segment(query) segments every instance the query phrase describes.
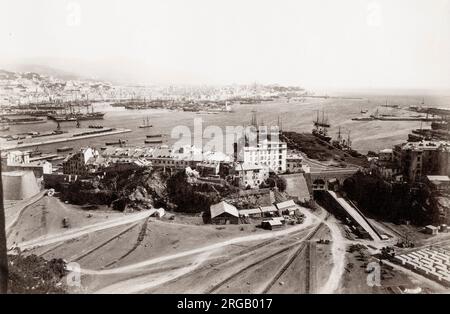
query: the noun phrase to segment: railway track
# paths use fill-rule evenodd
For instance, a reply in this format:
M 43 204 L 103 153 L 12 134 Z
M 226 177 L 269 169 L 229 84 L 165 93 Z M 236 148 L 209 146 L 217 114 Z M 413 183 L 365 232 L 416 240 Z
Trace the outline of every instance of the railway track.
M 51 252 L 64 245 L 65 243 L 66 242 L 61 242 L 63 243 L 60 243 L 50 248 L 39 254 L 35 254 L 39 257 L 42 257 L 47 254 Z
M 274 257 L 279 255 L 287 251 L 293 247 L 297 245 L 297 243 L 294 243 L 267 256 L 258 260 L 257 261 L 250 264 L 243 268 L 216 284 L 205 293 L 209 294 L 213 293 L 232 280 L 236 278 L 243 273 L 248 270 L 269 260 Z
M 298 244 L 296 243 L 291 244 L 284 248 L 279 250 L 272 254 L 266 257 L 262 258 L 255 262 L 247 266 L 216 284 L 205 293 L 209 294 L 213 293 L 233 279 L 237 277 L 243 272 L 252 268 L 278 255 L 283 253 Z M 245 249 L 236 254 L 237 259 L 242 257 L 241 253 L 246 255 L 250 253 L 266 246 L 275 244 L 286 239 L 284 238 L 280 238 L 276 240 L 271 239 Z M 311 226 L 310 226 L 302 230 L 295 232 L 290 235 L 292 237 L 300 234 L 307 230 L 311 229 Z M 218 266 L 230 262 L 230 260 L 228 260 L 215 265 Z
M 288 246 L 273 253 L 250 264 L 243 268 L 216 284 L 206 292 L 210 294 L 215 292 L 229 282 L 243 274 L 245 272 L 287 251 L 298 245 L 298 242 L 302 242 L 307 241 L 314 236 L 317 232 L 325 223 L 322 222 L 317 226 L 309 233 L 307 237 L 289 245 Z M 258 246 L 260 248 L 270 244 L 273 244 L 279 241 L 284 240 L 284 238 L 276 240 L 275 242 L 271 240 L 264 242 L 268 244 Z M 311 226 L 302 230 L 301 233 L 311 228 Z M 293 234 L 292 233 L 291 237 L 299 233 L 301 232 L 297 232 Z M 328 212 L 325 221 L 330 215 Z
M 115 240 L 121 236 L 125 234 L 138 225 L 138 223 L 135 223 L 128 227 L 124 230 L 118 233 L 105 241 L 91 249 L 84 253 L 72 259 L 73 262 L 76 262 L 87 256 L 91 254 L 97 250 L 105 246 Z
M 286 240 L 285 236 L 280 238 L 270 239 L 249 247 L 243 249 L 233 254 L 235 256 L 233 258 L 224 260 L 214 264 L 214 268 L 215 267 L 229 263 L 232 263 L 237 260 L 257 250 L 265 247 L 269 245 L 273 245 Z M 170 270 L 175 270 L 179 268 L 178 266 L 176 267 L 162 267 L 154 269 L 150 269 L 146 274 L 154 274 L 164 272 Z M 308 226 L 301 230 L 291 233 L 289 237 L 294 237 L 303 233 L 308 230 L 313 228 L 313 226 Z M 165 286 L 188 277 L 192 274 L 190 273 L 186 274 L 181 277 L 168 281 L 163 284 Z M 211 267 L 209 265 L 197 268 L 196 273 L 197 274 L 203 271 L 210 271 Z M 222 285 L 220 283 L 209 289 L 207 293 L 212 293 L 222 286 L 225 282 L 221 281 Z M 279 254 L 297 244 L 297 243 L 292 244 L 288 247 L 278 251 L 275 255 Z M 137 275 L 136 278 L 141 276 L 142 275 Z
M 307 269 L 306 274 L 307 272 L 305 287 L 305 293 L 309 294 L 314 293 L 315 293 L 316 287 L 316 280 L 317 282 L 316 276 L 317 272 L 316 265 L 316 243 L 312 241 L 308 241 L 306 265 Z
M 79 254 L 81 255 L 76 255 L 68 259 L 71 260 L 69 261 L 76 262 L 87 256 L 106 245 L 110 243 L 116 239 L 129 231 L 137 225 L 139 223 L 135 223 L 128 227 L 124 230 L 111 237 L 100 244 L 91 249 L 86 252 Z M 68 241 L 64 241 L 46 250 L 41 253 L 37 254 L 37 256 L 41 257 L 53 251 L 66 244 L 67 242 Z
M 102 268 L 104 269 L 116 264 L 121 261 L 135 251 L 142 242 L 146 234 L 146 230 L 148 225 L 148 220 L 145 220 L 141 227 L 138 237 L 134 244 L 132 248 L 123 255 L 121 256 L 117 259 L 109 263 L 103 267 Z
M 304 250 L 308 243 L 317 233 L 323 226 L 325 226 L 324 222 L 321 222 L 306 238 L 300 245 L 294 253 L 277 273 L 263 290 L 262 293 L 264 294 L 268 293 L 273 286 L 281 277 L 287 270 L 297 258 Z M 330 215 L 329 212 L 324 220 L 327 220 Z
M 385 223 L 381 221 L 377 221 L 377 223 L 378 223 L 390 231 L 403 239 L 407 236 L 406 235 L 396 230 L 390 226 Z
M 273 244 L 275 244 L 284 240 L 286 239 L 284 238 L 279 238 L 277 239 L 270 239 L 262 242 L 250 247 L 245 248 L 239 252 L 235 253 L 236 257 L 237 258 L 241 258 L 241 257 L 266 246 Z M 312 228 L 313 227 L 309 226 L 304 229 L 300 230 L 301 231 L 293 232 L 290 236 L 292 237 L 300 234 Z M 216 267 L 224 264 L 233 261 L 233 259 L 229 260 L 228 260 L 215 264 Z

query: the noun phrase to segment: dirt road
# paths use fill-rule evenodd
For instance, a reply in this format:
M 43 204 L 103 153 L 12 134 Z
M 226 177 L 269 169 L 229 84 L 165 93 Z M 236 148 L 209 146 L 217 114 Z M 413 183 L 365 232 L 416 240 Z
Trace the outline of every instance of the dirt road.
M 127 280 L 119 282 L 96 291 L 95 292 L 96 294 L 100 294 L 137 293 L 157 286 L 169 281 L 173 280 L 186 274 L 192 272 L 197 268 L 205 261 L 206 261 L 213 252 L 214 251 L 208 251 L 197 256 L 193 262 L 184 267 L 159 274 L 152 274 L 141 276 Z
M 85 274 L 96 275 L 107 275 L 138 271 L 143 268 L 152 265 L 188 256 L 196 254 L 200 254 L 206 252 L 210 252 L 230 245 L 274 238 L 290 234 L 291 233 L 296 232 L 308 227 L 317 222 L 317 219 L 313 215 L 307 214 L 306 218 L 303 224 L 294 226 L 283 230 L 258 234 L 238 237 L 206 246 L 170 255 L 163 256 L 124 266 L 111 269 L 99 270 L 82 269 L 81 272 Z
M 340 282 L 345 270 L 346 242 L 339 228 L 335 217 L 330 217 L 329 221 L 324 221 L 324 222 L 330 230 L 332 238 L 332 249 L 333 267 L 329 277 L 327 281 L 323 286 L 318 289 L 319 293 L 324 294 L 329 294 L 335 292 L 339 288 Z
M 125 215 L 122 217 L 111 219 L 107 221 L 72 229 L 60 233 L 54 234 L 50 234 L 17 244 L 17 247 L 23 250 L 28 249 L 49 245 L 60 242 L 72 239 L 91 233 L 98 231 L 123 225 L 132 223 L 149 217 L 156 210 L 148 210 L 133 214 Z
M 22 201 L 19 202 L 13 206 L 10 207 L 5 209 L 5 215 L 6 225 L 5 229 L 8 234 L 18 221 L 20 217 L 27 207 L 31 205 L 44 197 L 48 190 L 44 190 L 29 199 Z

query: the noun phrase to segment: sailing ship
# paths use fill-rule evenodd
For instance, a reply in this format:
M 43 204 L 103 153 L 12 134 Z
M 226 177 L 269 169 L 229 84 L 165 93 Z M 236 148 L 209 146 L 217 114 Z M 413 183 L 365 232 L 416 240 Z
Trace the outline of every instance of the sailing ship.
M 149 128 L 153 126 L 150 123 L 149 117 L 147 115 L 146 119 L 143 120 L 143 124 L 138 126 L 140 127 L 138 128 Z
M 319 122 L 319 110 L 317 110 L 317 117 L 315 121 L 314 120 L 314 124 L 316 127 L 320 127 L 329 128 L 330 126 L 328 119 L 328 117 L 325 117 L 324 111 L 322 109 L 322 118 Z
M 322 140 L 328 142 L 332 139 L 329 135 L 328 137 L 327 129 L 325 128 L 321 128 L 317 129 L 313 129 L 312 134 Z
M 450 130 L 450 124 L 449 122 L 445 120 L 440 120 L 442 121 L 433 121 L 431 125 L 431 128 L 434 130 Z
M 328 137 L 328 133 L 327 128 L 331 126 L 330 125 L 327 118 L 326 120 L 325 117 L 324 112 L 322 112 L 322 120 L 319 121 L 319 111 L 317 111 L 317 118 L 314 122 L 313 120 L 314 125 L 314 129 L 312 130 L 312 134 L 323 141 L 330 142 L 332 138 L 329 135 Z
M 89 106 L 85 107 L 87 108 L 87 112 L 86 113 L 76 112 L 73 110 L 72 105 L 69 105 L 69 109 L 70 113 L 58 114 L 54 114 L 48 115 L 48 118 L 53 120 L 57 122 L 72 122 L 76 121 L 93 120 L 100 120 L 104 118 L 105 113 L 101 112 L 94 112 L 93 106 L 91 105 L 90 104 L 91 112 L 89 112 Z

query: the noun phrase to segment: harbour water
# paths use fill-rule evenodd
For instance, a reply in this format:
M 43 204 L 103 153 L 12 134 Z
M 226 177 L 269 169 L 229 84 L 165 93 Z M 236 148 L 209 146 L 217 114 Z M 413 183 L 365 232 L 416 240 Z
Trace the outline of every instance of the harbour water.
M 127 145 L 145 146 L 146 136 L 152 134 L 163 134 L 164 143 L 170 144 L 178 140 L 171 138 L 172 129 L 177 126 L 187 126 L 193 131 L 194 119 L 202 119 L 203 128 L 211 125 L 218 126 L 225 130 L 225 126 L 247 125 L 250 121 L 253 113 L 256 112 L 258 122 L 267 125 L 276 125 L 279 116 L 284 130 L 300 132 L 312 132 L 313 122 L 318 110 L 324 110 L 331 124 L 328 135 L 335 137 L 340 126 L 344 136 L 350 131 L 353 148 L 363 153 L 369 150 L 376 151 L 406 141 L 408 133 L 413 129 L 421 127 L 421 121 L 351 121 L 352 118 L 360 116 L 361 108 L 367 109 L 369 114 L 377 109 L 382 113 L 391 114 L 395 109 L 383 107 L 387 96 L 357 96 L 361 99 L 335 98 L 307 98 L 302 102 L 283 99 L 259 104 L 243 105 L 236 104 L 232 106 L 233 112 L 225 112 L 205 114 L 199 114 L 194 112 L 172 111 L 158 109 L 138 110 L 130 110 L 120 107 L 113 107 L 108 103 L 94 103 L 95 111 L 101 111 L 106 113 L 103 120 L 81 122 L 83 127 L 90 125 L 102 125 L 106 127 L 127 128 L 133 131 L 129 133 L 95 138 L 70 142 L 74 150 L 89 145 L 100 148 L 108 141 L 121 139 L 126 141 Z M 44 132 L 55 129 L 57 124 L 49 119 L 46 123 L 30 125 L 12 125 L 9 131 L 2 134 L 14 134 L 33 131 Z M 389 96 L 389 104 L 397 104 L 402 107 L 417 106 L 421 104 L 424 96 Z M 425 97 L 425 105 L 435 107 L 450 108 L 450 97 Z M 60 143 L 42 146 L 38 149 L 45 153 L 56 153 L 57 146 L 65 146 Z M 61 123 L 62 130 L 75 129 L 76 122 Z M 138 127 L 147 116 L 150 120 L 151 128 L 142 128 Z M 430 123 L 422 123 L 423 128 L 429 127 Z

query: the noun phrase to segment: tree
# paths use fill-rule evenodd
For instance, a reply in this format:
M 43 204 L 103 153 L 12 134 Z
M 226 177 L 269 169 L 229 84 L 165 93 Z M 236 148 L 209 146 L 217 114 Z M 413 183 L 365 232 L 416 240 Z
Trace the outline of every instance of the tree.
M 278 177 L 277 180 L 277 189 L 278 187 L 279 191 L 284 192 L 286 190 L 287 186 L 287 182 L 285 178 L 283 177 Z
M 3 190 L 2 186 L 1 167 L 0 168 L 0 293 L 7 293 L 8 279 L 8 268 L 7 249 L 6 242 L 5 221 L 5 216 L 3 200 Z

